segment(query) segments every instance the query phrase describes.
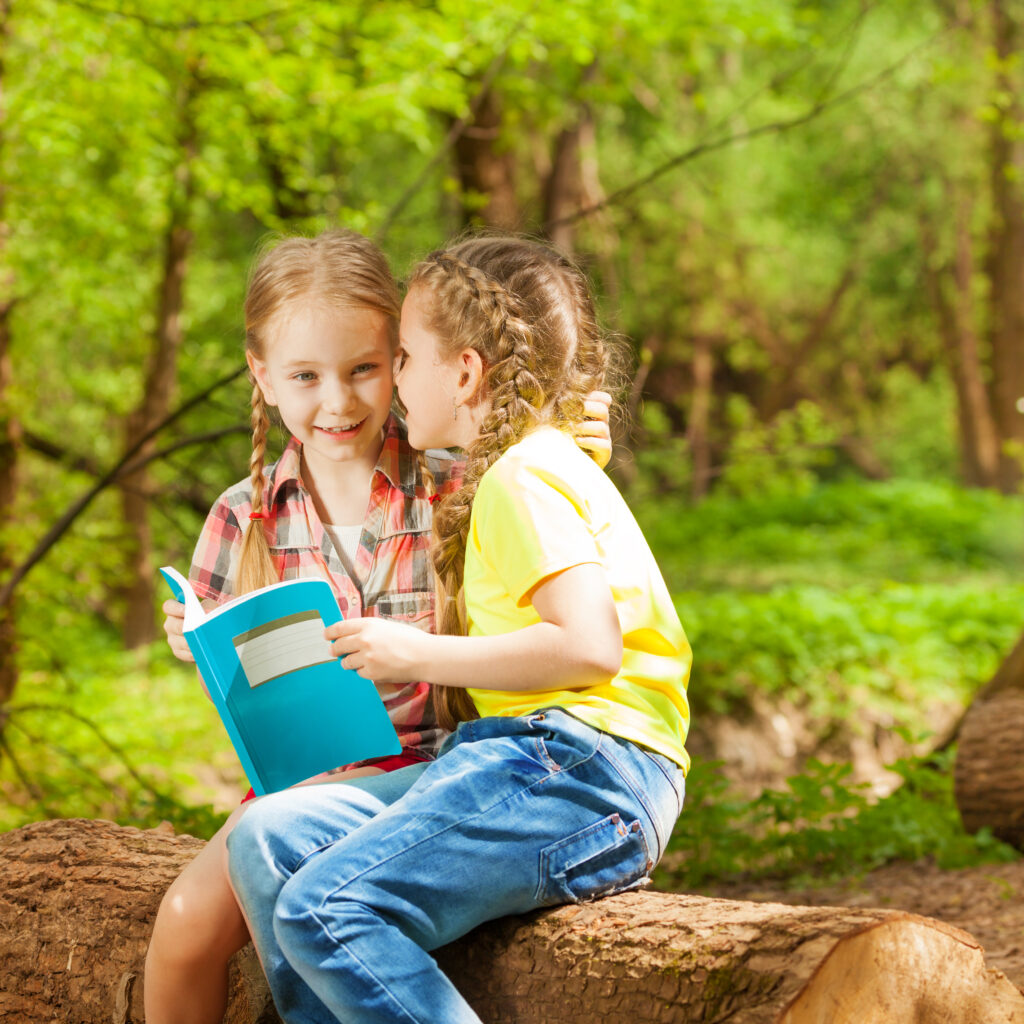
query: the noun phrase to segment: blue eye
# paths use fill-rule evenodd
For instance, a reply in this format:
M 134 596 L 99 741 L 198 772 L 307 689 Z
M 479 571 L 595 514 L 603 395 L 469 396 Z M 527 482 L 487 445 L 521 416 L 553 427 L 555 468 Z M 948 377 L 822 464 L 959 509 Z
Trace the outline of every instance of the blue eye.
M 293 375 L 293 379 L 300 382 L 308 382 L 316 379 L 316 374 L 312 371 L 301 371 Z
M 377 368 L 377 364 L 369 363 L 360 364 L 353 369 L 353 374 L 359 374 L 371 372 Z

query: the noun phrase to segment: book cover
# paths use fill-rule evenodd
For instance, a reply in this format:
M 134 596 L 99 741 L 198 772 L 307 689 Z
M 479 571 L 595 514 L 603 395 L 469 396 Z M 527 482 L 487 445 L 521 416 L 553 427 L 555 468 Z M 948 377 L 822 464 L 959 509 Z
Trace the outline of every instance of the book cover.
M 325 627 L 341 619 L 340 608 L 326 580 L 296 578 L 245 595 L 206 613 L 187 579 L 170 566 L 160 570 L 177 600 L 185 605 L 184 636 L 255 794 L 273 793 L 343 764 L 400 753 L 400 742 L 374 684 L 353 671 L 344 669 L 323 635 Z

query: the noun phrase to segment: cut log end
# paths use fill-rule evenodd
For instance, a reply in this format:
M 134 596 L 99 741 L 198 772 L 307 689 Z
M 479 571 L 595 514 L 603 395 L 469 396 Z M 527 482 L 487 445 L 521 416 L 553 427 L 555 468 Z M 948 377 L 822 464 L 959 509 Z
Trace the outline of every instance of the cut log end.
M 968 934 L 937 922 L 911 916 L 883 921 L 839 941 L 780 1019 L 778 1024 L 833 1024 L 838 1020 L 864 1024 L 890 1024 L 894 1021 L 912 1021 L 916 1024 L 942 1024 L 976 1022 L 1024 1024 L 1024 998 L 1002 972 L 986 967 L 982 950 Z

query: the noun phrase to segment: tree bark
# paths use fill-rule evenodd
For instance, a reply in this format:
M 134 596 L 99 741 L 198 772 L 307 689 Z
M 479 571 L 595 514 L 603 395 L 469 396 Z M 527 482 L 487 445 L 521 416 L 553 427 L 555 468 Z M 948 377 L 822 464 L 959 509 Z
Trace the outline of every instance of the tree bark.
M 999 838 L 1024 850 L 1024 750 L 1021 745 L 1021 737 L 1024 733 L 1024 633 L 991 679 L 978 691 L 957 729 L 958 748 L 954 770 L 954 794 L 965 828 L 972 832 L 986 826 Z
M 698 331 L 693 333 L 692 376 L 691 397 L 686 436 L 692 460 L 691 498 L 695 502 L 701 501 L 708 493 L 711 481 L 711 457 L 710 428 L 713 394 L 714 360 L 713 339 L 705 333 Z
M 4 528 L 12 521 L 18 484 L 18 459 L 20 444 L 20 426 L 9 397 L 13 381 L 11 357 L 11 315 L 14 304 L 14 278 L 7 264 L 9 229 L 7 218 L 6 184 L 0 179 L 0 577 L 6 577 L 14 566 L 14 559 Z M 17 682 L 15 606 L 11 602 L 0 606 L 0 706 L 12 698 Z M 0 0 L 0 154 L 7 140 L 6 55 L 10 32 L 11 0 Z
M 981 950 L 968 934 L 937 921 L 891 910 L 794 907 L 651 893 L 635 893 L 493 922 L 438 952 L 439 961 L 487 1024 L 618 1024 L 701 1021 L 705 1024 L 941 1024 L 995 1021 L 1024 1024 L 1024 996 L 999 972 L 986 968 Z M 0 1019 L 27 1024 L 58 1020 L 86 1024 L 143 1022 L 142 967 L 153 917 L 165 887 L 201 846 L 201 840 L 155 831 L 144 832 L 99 821 L 59 820 L 31 825 L 0 836 Z M 250 948 L 235 959 L 227 1024 L 270 1024 L 276 1019 Z
M 1012 64 L 1020 58 L 1019 41 L 1021 29 L 1015 5 L 1004 0 L 993 0 L 990 6 L 996 63 L 994 93 L 998 98 L 993 107 L 999 112 L 991 124 L 989 167 L 992 195 L 992 219 L 987 267 L 990 287 L 990 325 L 992 406 L 1002 446 L 999 470 L 999 487 L 1006 493 L 1013 493 L 1022 478 L 1020 457 L 1024 456 L 1024 415 L 1017 402 L 1024 396 L 1024 264 L 1024 143 L 1022 136 L 1024 113 Z
M 1024 691 L 1018 687 L 999 690 L 987 699 L 973 701 L 960 726 L 954 777 L 955 798 L 965 828 L 972 833 L 987 826 L 997 838 L 1024 850 L 1024 754 L 1020 740 L 1024 732 Z
M 520 227 L 520 212 L 516 191 L 514 154 L 510 150 L 501 148 L 500 139 L 502 118 L 499 98 L 489 87 L 482 97 L 473 123 L 466 128 L 454 143 L 454 156 L 464 202 L 464 220 L 467 225 L 475 224 L 512 232 Z M 482 206 L 472 200 L 474 196 L 483 198 Z
M 997 487 L 999 468 L 999 440 L 986 385 L 973 293 L 974 263 L 970 226 L 971 218 L 971 202 L 965 188 L 954 186 L 946 181 L 947 202 L 954 210 L 954 252 L 951 270 L 940 266 L 939 244 L 934 225 L 926 213 L 921 216 L 921 229 L 925 283 L 936 317 L 957 399 L 957 417 L 963 481 L 972 487 Z M 947 277 L 952 285 L 952 300 L 947 292 Z

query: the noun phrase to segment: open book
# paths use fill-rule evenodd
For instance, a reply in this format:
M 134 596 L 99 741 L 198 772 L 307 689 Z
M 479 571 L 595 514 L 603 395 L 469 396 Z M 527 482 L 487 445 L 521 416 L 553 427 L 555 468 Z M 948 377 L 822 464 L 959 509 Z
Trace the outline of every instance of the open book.
M 323 635 L 325 627 L 341 619 L 340 609 L 327 581 L 320 579 L 295 579 L 254 591 L 206 613 L 187 579 L 171 567 L 160 570 L 178 601 L 185 605 L 184 637 L 256 795 L 281 790 L 327 770 L 360 760 L 400 753 L 400 742 L 374 683 L 343 667 Z

